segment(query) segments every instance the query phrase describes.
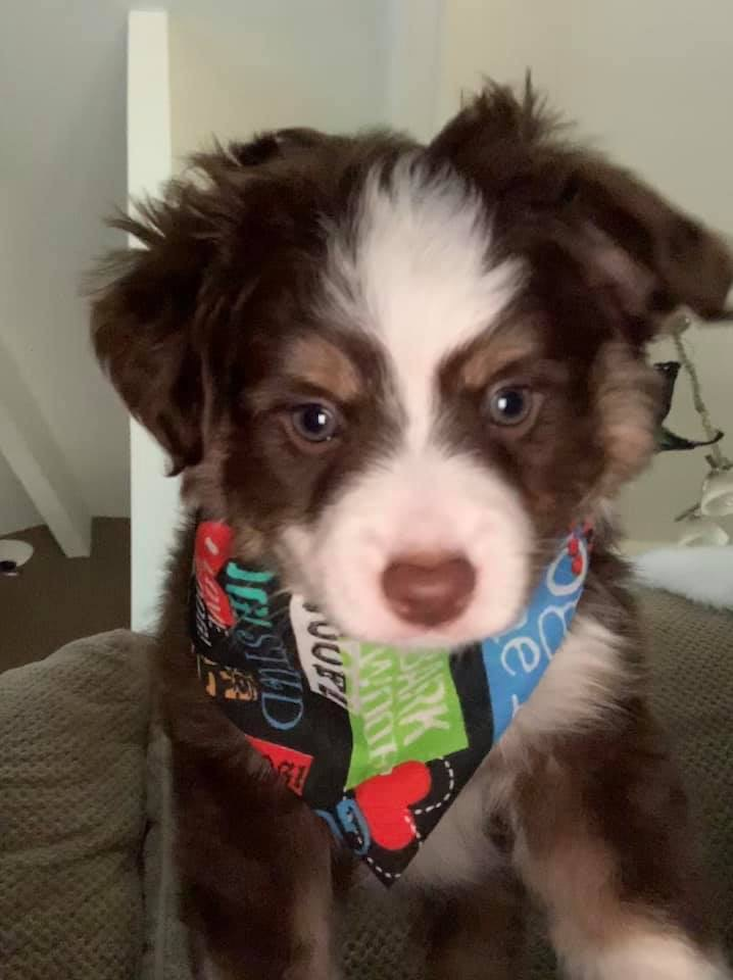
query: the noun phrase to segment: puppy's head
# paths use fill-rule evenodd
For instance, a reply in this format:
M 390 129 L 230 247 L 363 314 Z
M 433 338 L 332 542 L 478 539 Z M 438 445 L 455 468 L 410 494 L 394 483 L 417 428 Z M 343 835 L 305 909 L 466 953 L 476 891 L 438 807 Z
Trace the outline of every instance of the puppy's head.
M 717 239 L 628 174 L 563 141 L 530 92 L 519 101 L 506 89 L 490 88 L 456 117 L 427 148 L 384 133 L 345 139 L 303 130 L 284 131 L 198 158 L 199 178 L 172 183 L 163 200 L 146 206 L 141 219 L 119 222 L 145 246 L 117 259 L 112 279 L 95 300 L 93 327 L 96 350 L 130 409 L 167 450 L 191 503 L 234 526 L 239 554 L 275 564 L 289 586 L 322 606 L 345 634 L 369 640 L 424 645 L 457 644 L 502 631 L 516 619 L 538 572 L 572 522 L 593 516 L 618 487 L 645 464 L 653 448 L 658 388 L 643 351 L 667 312 L 684 303 L 708 318 L 720 313 L 732 279 L 731 260 Z

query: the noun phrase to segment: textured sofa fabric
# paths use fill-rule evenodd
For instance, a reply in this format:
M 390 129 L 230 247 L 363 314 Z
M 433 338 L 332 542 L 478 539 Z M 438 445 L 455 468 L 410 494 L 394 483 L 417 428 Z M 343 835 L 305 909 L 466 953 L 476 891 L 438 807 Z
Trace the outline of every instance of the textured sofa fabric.
M 170 859 L 171 819 L 165 743 L 154 725 L 148 751 L 149 710 L 147 684 L 150 642 L 121 631 L 72 644 L 46 661 L 0 676 L 0 832 L 0 976 L 14 980 L 191 980 L 184 933 L 176 916 L 176 880 Z M 644 591 L 640 597 L 647 622 L 657 708 L 672 735 L 701 824 L 719 924 L 733 955 L 733 617 L 664 593 Z M 388 906 L 375 906 L 367 893 L 354 893 L 341 947 L 346 980 L 415 980 L 423 975 L 424 953 L 414 907 L 406 904 L 394 889 Z M 531 980 L 547 980 L 555 974 L 551 955 L 535 929 L 529 951 Z
M 143 909 L 139 857 L 144 826 L 145 762 L 148 732 L 149 700 L 148 683 L 149 643 L 123 630 L 74 642 L 45 660 L 0 675 L 0 975 L 5 980 L 137 980 L 143 935 Z
M 690 799 L 701 833 L 716 919 L 727 945 L 729 958 L 733 962 L 733 613 L 709 608 L 663 592 L 645 590 L 642 594 L 642 606 L 649 628 L 649 649 L 653 671 L 653 699 L 658 714 L 665 724 L 684 775 Z

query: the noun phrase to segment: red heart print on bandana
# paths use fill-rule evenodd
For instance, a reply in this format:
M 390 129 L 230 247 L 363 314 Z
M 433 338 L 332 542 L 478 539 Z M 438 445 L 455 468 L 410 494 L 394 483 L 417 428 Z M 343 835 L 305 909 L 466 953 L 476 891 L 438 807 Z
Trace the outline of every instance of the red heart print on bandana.
M 391 773 L 375 776 L 361 783 L 355 790 L 356 801 L 367 823 L 374 841 L 385 850 L 396 851 L 405 848 L 416 838 L 415 823 L 408 806 L 419 802 L 429 794 L 431 787 L 431 773 L 423 762 L 411 761 L 399 765 Z

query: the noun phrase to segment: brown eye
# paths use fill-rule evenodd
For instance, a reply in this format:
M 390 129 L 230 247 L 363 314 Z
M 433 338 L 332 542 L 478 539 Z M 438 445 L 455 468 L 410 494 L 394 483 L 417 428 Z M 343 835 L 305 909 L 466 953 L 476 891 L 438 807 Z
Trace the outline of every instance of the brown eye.
M 301 405 L 292 410 L 290 414 L 291 423 L 296 434 L 301 438 L 310 443 L 324 443 L 329 441 L 339 434 L 339 419 L 335 409 L 322 403 L 314 402 Z
M 488 411 L 491 421 L 495 424 L 507 427 L 518 426 L 527 420 L 531 415 L 535 406 L 535 397 L 533 391 L 527 386 L 513 385 L 499 388 L 490 393 L 487 406 Z

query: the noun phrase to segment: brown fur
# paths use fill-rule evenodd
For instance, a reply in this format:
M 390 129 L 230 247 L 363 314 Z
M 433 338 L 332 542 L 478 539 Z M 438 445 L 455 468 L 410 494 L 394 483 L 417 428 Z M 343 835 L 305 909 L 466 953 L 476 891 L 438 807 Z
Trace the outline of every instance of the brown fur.
M 558 952 L 567 956 L 589 949 L 601 950 L 617 942 L 620 936 L 673 928 L 703 950 L 713 947 L 714 935 L 694 846 L 689 841 L 690 825 L 684 793 L 665 749 L 666 740 L 640 702 L 629 701 L 627 718 L 621 730 L 558 741 L 540 754 L 524 778 L 517 783 L 513 809 L 517 838 L 515 860 L 523 880 L 549 913 L 550 929 Z
M 357 370 L 356 366 L 340 348 L 320 337 L 298 337 L 291 347 L 287 349 L 285 364 L 288 374 L 321 391 L 333 392 L 340 403 L 348 403 L 354 401 L 360 393 L 363 380 Z
M 186 598 L 193 553 L 191 528 L 183 528 L 179 548 L 171 563 L 170 588 L 161 623 L 157 677 L 164 722 L 173 743 L 173 786 L 177 815 L 176 859 L 184 885 L 182 913 L 197 935 L 206 937 L 207 954 L 225 978 L 248 978 L 311 977 L 312 967 L 330 955 L 328 929 L 322 931 L 326 945 L 314 943 L 313 920 L 329 921 L 333 889 L 343 877 L 326 825 L 281 783 L 207 695 L 197 678 L 186 630 Z M 194 954 L 201 955 L 200 947 L 194 942 Z M 306 910 L 315 917 L 303 919 Z
M 488 339 L 480 338 L 459 358 L 460 374 L 459 384 L 470 390 L 485 390 L 491 382 L 505 370 L 511 375 L 513 366 L 529 362 L 542 354 L 541 325 L 524 318 L 515 323 L 510 321 L 505 329 L 501 329 L 493 333 Z
M 404 152 L 416 152 L 435 174 L 458 173 L 478 191 L 492 215 L 498 253 L 523 259 L 530 275 L 501 332 L 442 366 L 443 438 L 498 467 L 520 495 L 535 525 L 538 568 L 560 530 L 592 509 L 647 462 L 656 420 L 656 380 L 643 361 L 643 344 L 658 330 L 661 316 L 683 302 L 705 316 L 720 315 L 733 275 L 732 261 L 718 240 L 628 174 L 567 141 L 530 91 L 519 101 L 507 89 L 491 86 L 452 121 L 426 149 L 394 136 L 330 137 L 307 130 L 282 131 L 197 158 L 204 180 L 173 182 L 162 201 L 145 206 L 142 219 L 117 221 L 147 248 L 115 258 L 111 279 L 94 301 L 93 334 L 96 351 L 132 412 L 165 447 L 192 503 L 234 526 L 239 553 L 279 563 L 276 529 L 319 513 L 354 472 L 400 439 L 393 392 L 379 347 L 325 316 L 318 285 L 330 227 L 353 211 L 354 197 L 377 162 L 385 175 Z M 601 525 L 583 607 L 625 640 L 632 682 L 619 691 L 612 718 L 590 733 L 546 739 L 513 770 L 498 756 L 491 772 L 511 788 L 496 815 L 507 859 L 547 910 L 560 951 L 602 947 L 633 927 L 675 928 L 704 950 L 712 942 L 689 844 L 683 796 L 644 701 L 641 646 L 609 532 Z M 191 528 L 186 528 L 171 571 L 159 641 L 159 694 L 171 742 L 185 915 L 226 980 L 324 980 L 330 967 L 330 907 L 349 870 L 322 822 L 274 777 L 199 686 L 189 648 L 185 605 L 191 559 Z M 488 906 L 492 885 L 438 902 L 434 965 L 436 977 L 479 977 L 493 955 L 497 977 L 512 977 L 517 944 L 494 956 L 489 949 L 496 923 L 514 927 L 517 884 L 509 878 L 498 912 Z M 314 389 L 325 390 L 350 420 L 349 434 L 316 454 L 302 454 L 280 426 L 260 423 Z M 515 434 L 481 423 L 486 384 L 505 376 L 529 378 L 543 400 L 533 423 Z
M 497 876 L 490 889 L 478 889 L 459 896 L 450 895 L 438 909 L 433 909 L 434 921 L 428 971 L 437 980 L 515 980 L 524 958 L 523 939 L 524 895 L 517 879 L 509 875 Z

